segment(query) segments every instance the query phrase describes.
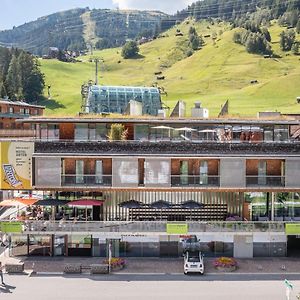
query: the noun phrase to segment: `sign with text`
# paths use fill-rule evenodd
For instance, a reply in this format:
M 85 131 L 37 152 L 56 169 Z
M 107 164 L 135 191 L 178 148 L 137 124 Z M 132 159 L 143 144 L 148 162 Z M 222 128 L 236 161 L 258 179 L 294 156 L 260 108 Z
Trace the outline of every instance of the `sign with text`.
M 176 234 L 180 235 L 187 234 L 188 232 L 188 224 L 183 223 L 181 224 L 175 224 L 171 223 L 173 224 L 167 224 L 167 234 Z
M 10 222 L 6 221 L 8 222 L 0 222 L 0 228 L 1 232 L 6 233 L 22 233 L 22 222 Z
M 300 235 L 300 223 L 295 223 L 297 224 L 287 224 L 285 225 L 285 229 L 286 235 Z
M 20 190 L 25 189 L 31 189 L 31 174 L 32 156 L 34 148 L 33 142 L 25 142 L 21 141 L 17 142 L 5 142 L 0 142 L 0 157 L 1 167 L 0 171 L 1 179 L 1 189 L 7 189 L 11 190 L 16 189 Z

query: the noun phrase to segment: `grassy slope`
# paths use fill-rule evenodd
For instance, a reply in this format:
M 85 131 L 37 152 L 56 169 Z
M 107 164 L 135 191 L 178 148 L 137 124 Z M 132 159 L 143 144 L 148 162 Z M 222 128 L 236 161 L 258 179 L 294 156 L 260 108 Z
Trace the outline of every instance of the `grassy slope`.
M 160 70 L 161 65 L 172 65 L 168 69 L 162 69 L 167 80 L 159 82 L 169 95 L 162 100 L 172 108 L 178 99 L 185 100 L 190 108 L 195 100 L 201 100 L 204 106 L 210 109 L 211 116 L 216 116 L 225 100 L 230 99 L 230 113 L 253 117 L 257 111 L 276 109 L 283 112 L 300 112 L 300 107 L 296 103 L 296 97 L 300 95 L 300 63 L 298 57 L 280 52 L 278 41 L 282 29 L 275 24 L 270 29 L 273 42 L 272 46 L 276 53 L 283 57 L 279 59 L 265 59 L 260 56 L 246 53 L 245 48 L 232 42 L 233 31 L 229 30 L 226 24 L 213 25 L 203 22 L 195 25 L 199 33 L 205 34 L 218 33 L 218 38 L 214 46 L 211 38 L 205 38 L 207 45 L 191 57 L 175 62 L 181 58 L 182 53 L 179 49 L 185 47 L 188 29 L 191 24 L 183 24 L 179 26 L 185 37 L 175 37 L 175 28 L 167 32 L 167 37 L 158 39 L 141 47 L 142 58 L 131 60 L 124 60 L 120 58 L 120 49 L 111 49 L 97 52 L 95 55 L 104 59 L 104 65 L 101 66 L 100 83 L 110 85 L 152 85 L 156 80 L 154 72 Z M 74 114 L 80 110 L 81 101 L 80 92 L 80 87 L 83 82 L 94 78 L 94 65 L 88 62 L 88 57 L 82 57 L 84 62 L 75 64 L 68 64 L 55 61 L 41 61 L 43 71 L 46 75 L 46 82 L 51 85 L 52 95 L 55 100 L 44 104 L 49 106 L 47 114 Z M 258 80 L 259 84 L 251 85 L 250 80 Z M 221 29 L 224 33 L 220 34 Z

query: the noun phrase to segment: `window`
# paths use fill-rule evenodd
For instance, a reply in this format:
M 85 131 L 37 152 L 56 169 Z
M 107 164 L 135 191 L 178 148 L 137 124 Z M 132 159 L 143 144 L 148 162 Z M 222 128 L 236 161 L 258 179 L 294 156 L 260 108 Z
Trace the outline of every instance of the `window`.
M 206 161 L 201 161 L 200 164 L 200 185 L 207 185 L 208 183 L 208 162 Z
M 84 183 L 84 161 L 82 160 L 76 160 L 76 183 L 79 184 Z
M 89 133 L 88 124 L 76 124 L 75 127 L 75 141 L 87 141 L 89 136 L 88 133 Z
M 9 107 L 9 113 L 14 113 L 14 108 L 13 107 Z
M 259 161 L 258 166 L 258 184 L 261 185 L 266 185 L 266 175 L 267 165 L 266 161 Z
M 181 161 L 180 164 L 180 181 L 181 185 L 188 185 L 188 161 Z
M 25 110 L 25 114 L 30 114 L 30 110 L 28 108 L 26 109 Z
M 95 180 L 96 184 L 102 184 L 103 182 L 103 161 L 101 160 L 96 160 L 95 169 Z

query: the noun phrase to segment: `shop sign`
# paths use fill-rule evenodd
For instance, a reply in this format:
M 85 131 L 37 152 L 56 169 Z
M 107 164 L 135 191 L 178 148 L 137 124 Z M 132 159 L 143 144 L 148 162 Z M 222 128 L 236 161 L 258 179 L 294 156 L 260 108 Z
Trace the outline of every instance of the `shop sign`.
M 188 233 L 188 224 L 175 224 L 171 223 L 173 224 L 167 224 L 167 234 L 173 234 L 184 235 Z
M 21 222 L 10 222 L 6 221 L 8 222 L 0 222 L 0 226 L 1 232 L 6 233 L 22 233 L 22 227 L 23 223 Z
M 285 229 L 286 235 L 300 235 L 300 223 L 295 223 L 297 224 L 287 224 L 285 225 Z
M 34 148 L 33 142 L 15 142 L 6 141 L 0 143 L 0 166 L 1 164 L 0 173 L 0 188 L 7 190 L 20 190 L 24 189 L 28 190 L 32 188 L 31 183 L 32 160 L 32 156 Z

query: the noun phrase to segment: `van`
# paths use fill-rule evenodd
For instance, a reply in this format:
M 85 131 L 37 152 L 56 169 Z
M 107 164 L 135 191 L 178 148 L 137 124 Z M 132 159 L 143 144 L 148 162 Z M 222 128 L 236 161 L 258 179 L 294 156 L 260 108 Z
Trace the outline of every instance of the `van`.
M 202 276 L 204 273 L 204 263 L 203 256 L 201 251 L 196 251 L 192 252 L 190 251 L 186 251 L 184 255 L 184 274 L 186 275 L 189 273 L 200 273 Z

